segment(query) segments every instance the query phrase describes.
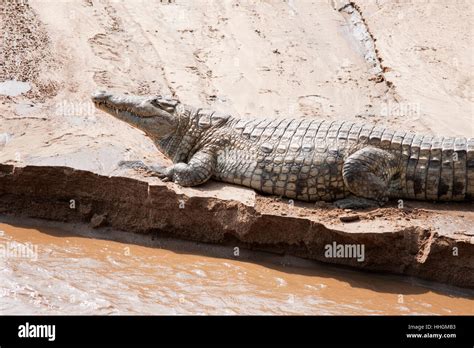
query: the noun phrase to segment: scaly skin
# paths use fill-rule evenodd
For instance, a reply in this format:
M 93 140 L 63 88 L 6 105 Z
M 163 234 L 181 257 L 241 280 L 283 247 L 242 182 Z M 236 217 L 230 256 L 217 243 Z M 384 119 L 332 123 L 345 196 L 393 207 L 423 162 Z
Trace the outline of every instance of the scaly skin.
M 221 181 L 250 187 L 261 192 L 306 201 L 334 201 L 356 196 L 361 202 L 370 201 L 381 204 L 390 198 L 402 198 L 437 201 L 455 201 L 472 200 L 474 196 L 474 139 L 430 136 L 401 131 L 396 131 L 363 123 L 306 119 L 239 119 L 232 116 L 184 105 L 177 100 L 161 97 L 121 96 L 99 91 L 91 97 L 97 107 L 142 130 L 153 139 L 160 150 L 173 160 L 174 165 L 155 174 L 166 180 L 171 180 L 183 186 L 193 186 L 201 184 L 212 178 Z M 362 206 L 351 203 L 342 206 Z

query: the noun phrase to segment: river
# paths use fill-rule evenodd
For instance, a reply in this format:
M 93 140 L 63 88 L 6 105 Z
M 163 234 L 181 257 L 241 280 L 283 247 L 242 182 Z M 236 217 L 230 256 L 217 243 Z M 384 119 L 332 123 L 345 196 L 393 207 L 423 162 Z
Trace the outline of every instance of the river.
M 31 220 L 2 219 L 0 225 L 0 314 L 176 314 L 180 315 L 221 314 L 276 314 L 280 315 L 309 314 L 319 315 L 430 314 L 450 315 L 459 314 L 474 314 L 474 297 L 472 291 L 405 277 L 361 272 L 296 258 L 240 249 L 238 255 L 233 247 L 209 245 L 200 243 L 162 239 L 109 230 L 91 230 L 82 225 L 69 225 Z

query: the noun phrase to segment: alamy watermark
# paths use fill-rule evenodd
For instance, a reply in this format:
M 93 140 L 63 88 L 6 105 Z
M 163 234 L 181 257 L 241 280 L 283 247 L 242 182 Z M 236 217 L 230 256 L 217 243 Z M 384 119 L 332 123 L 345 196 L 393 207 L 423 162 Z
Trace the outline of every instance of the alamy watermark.
M 27 321 L 24 325 L 19 325 L 18 330 L 18 338 L 45 338 L 49 341 L 55 341 L 55 336 L 56 338 L 55 332 L 56 332 L 54 324 L 44 324 L 46 325 L 31 324 Z
M 96 110 L 92 103 L 88 101 L 78 100 L 63 100 L 55 104 L 55 115 L 59 116 L 71 118 L 80 118 L 87 121 L 96 121 Z
M 402 103 L 388 102 L 381 105 L 380 115 L 384 117 L 406 117 L 412 120 L 417 120 L 420 116 L 420 103 Z
M 326 244 L 324 248 L 325 250 L 324 256 L 327 258 L 355 258 L 359 262 L 363 262 L 365 259 L 365 244 L 339 244 L 334 241 L 332 244 Z
M 14 242 L 7 242 L 5 243 L 0 243 L 0 258 L 4 258 L 6 259 L 10 258 L 25 259 L 29 259 L 35 261 L 38 259 L 38 246 L 30 243 L 25 243 L 25 244 Z

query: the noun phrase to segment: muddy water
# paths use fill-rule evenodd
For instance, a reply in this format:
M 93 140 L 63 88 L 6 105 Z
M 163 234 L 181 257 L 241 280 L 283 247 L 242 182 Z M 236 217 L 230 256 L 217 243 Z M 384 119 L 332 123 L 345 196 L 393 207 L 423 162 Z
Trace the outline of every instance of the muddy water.
M 93 232 L 82 226 L 26 221 L 20 223 L 9 221 L 0 225 L 0 313 L 5 314 L 319 314 L 474 314 L 473 292 L 456 288 L 399 277 L 362 273 L 297 259 L 241 250 L 239 257 L 233 256 L 234 248 L 167 240 L 158 240 L 121 232 Z

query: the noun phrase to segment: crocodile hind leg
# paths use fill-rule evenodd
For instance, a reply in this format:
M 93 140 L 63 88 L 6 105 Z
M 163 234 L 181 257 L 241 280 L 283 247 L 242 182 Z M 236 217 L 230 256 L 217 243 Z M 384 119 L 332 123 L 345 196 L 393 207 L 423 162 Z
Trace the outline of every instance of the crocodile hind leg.
M 172 181 L 182 186 L 195 186 L 203 183 L 210 179 L 214 173 L 216 162 L 215 156 L 210 152 L 202 149 L 192 156 L 188 163 L 177 163 L 169 167 L 165 168 L 150 167 L 151 174 L 160 178 L 164 181 Z
M 384 150 L 372 147 L 366 147 L 349 156 L 344 162 L 343 169 L 343 178 L 345 186 L 354 196 L 343 199 L 335 202 L 336 206 L 343 208 L 363 208 L 376 206 L 380 206 L 388 200 L 389 196 L 390 183 L 394 175 L 398 172 L 398 168 L 395 157 L 390 153 Z

